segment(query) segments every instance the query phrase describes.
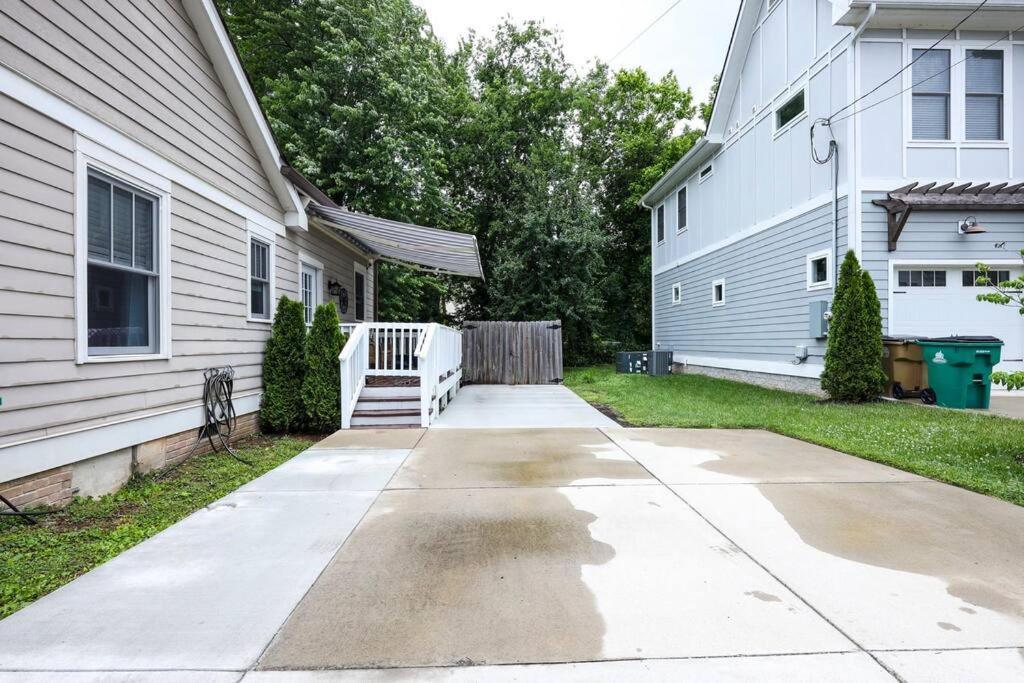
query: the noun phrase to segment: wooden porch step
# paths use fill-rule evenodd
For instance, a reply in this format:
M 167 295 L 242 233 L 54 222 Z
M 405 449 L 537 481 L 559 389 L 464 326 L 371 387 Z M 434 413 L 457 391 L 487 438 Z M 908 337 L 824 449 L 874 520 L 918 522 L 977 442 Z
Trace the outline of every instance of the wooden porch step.
M 396 409 L 390 410 L 386 409 L 362 410 L 357 409 L 352 413 L 353 417 L 409 417 L 411 416 L 420 417 L 420 409 Z
M 381 375 L 375 375 L 370 374 L 366 376 L 365 387 L 413 387 L 418 388 L 420 385 L 419 376 L 403 376 Z

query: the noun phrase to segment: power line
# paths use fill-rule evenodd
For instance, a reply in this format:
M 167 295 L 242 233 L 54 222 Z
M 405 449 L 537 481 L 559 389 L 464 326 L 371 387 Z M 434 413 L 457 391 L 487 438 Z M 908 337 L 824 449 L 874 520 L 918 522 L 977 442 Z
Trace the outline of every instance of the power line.
M 914 83 L 894 93 L 868 105 L 856 110 L 850 114 L 834 120 L 830 117 L 824 121 L 829 124 L 838 123 L 860 114 L 901 95 L 916 86 L 926 82 L 943 74 L 974 57 L 968 56 L 953 63 L 930 76 Z M 985 50 L 992 47 L 998 43 L 1008 39 L 1015 33 L 1024 30 L 1024 24 L 1013 29 L 1007 34 L 1007 38 L 1001 37 L 981 48 L 972 48 L 970 52 Z
M 677 6 L 683 1 L 681 0 L 676 0 L 668 8 L 628 42 L 625 46 L 620 49 L 614 56 L 609 59 L 609 63 L 613 62 L 654 26 Z
M 947 38 L 976 13 L 985 5 L 987 4 L 988 0 L 982 0 L 982 2 L 937 40 L 932 45 L 915 57 L 907 64 L 872 89 L 831 114 L 828 118 L 829 122 L 840 113 L 853 106 L 858 102 L 878 91 L 884 86 L 909 68 L 926 54 L 936 48 L 938 44 Z

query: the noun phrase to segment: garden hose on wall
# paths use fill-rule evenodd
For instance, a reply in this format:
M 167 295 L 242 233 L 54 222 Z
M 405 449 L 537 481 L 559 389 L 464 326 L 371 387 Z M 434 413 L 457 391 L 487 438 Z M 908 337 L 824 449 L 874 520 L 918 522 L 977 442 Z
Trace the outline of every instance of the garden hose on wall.
M 222 368 L 209 368 L 204 373 L 203 407 L 204 411 L 204 423 L 200 430 L 195 443 L 186 456 L 173 466 L 160 474 L 158 478 L 163 478 L 189 459 L 195 452 L 205 437 L 209 443 L 213 452 L 218 452 L 218 447 L 213 438 L 216 435 L 224 451 L 240 462 L 251 466 L 253 463 L 239 456 L 228 444 L 236 422 L 236 416 L 232 400 L 234 373 L 233 367 L 227 366 Z

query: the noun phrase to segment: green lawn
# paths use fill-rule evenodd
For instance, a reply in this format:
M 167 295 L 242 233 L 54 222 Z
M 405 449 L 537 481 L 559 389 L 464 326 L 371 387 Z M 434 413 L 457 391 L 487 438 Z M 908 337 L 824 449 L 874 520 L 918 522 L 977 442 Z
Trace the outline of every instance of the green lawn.
M 886 402 L 859 405 L 833 404 L 808 396 L 690 374 L 662 377 L 616 374 L 611 366 L 566 370 L 564 383 L 589 402 L 611 407 L 632 425 L 713 428 L 760 428 L 783 434 L 1024 505 L 1024 462 L 1017 458 L 1024 452 L 1024 421 L 973 413 Z
M 254 463 L 251 468 L 224 453 L 201 456 L 187 462 L 161 481 L 154 474 L 135 478 L 119 491 L 98 500 L 78 499 L 65 509 L 55 514 L 37 518 L 40 523 L 31 527 L 15 517 L 0 517 L 0 618 L 4 617 L 169 526 L 291 458 L 312 445 L 307 439 L 257 437 L 239 444 L 236 449 L 240 456 Z

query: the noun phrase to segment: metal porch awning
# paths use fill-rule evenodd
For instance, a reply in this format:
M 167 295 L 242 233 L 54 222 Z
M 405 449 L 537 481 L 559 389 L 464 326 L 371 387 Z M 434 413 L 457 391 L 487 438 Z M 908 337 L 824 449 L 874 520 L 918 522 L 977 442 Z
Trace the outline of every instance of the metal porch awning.
M 895 251 L 898 240 L 913 210 L 990 211 L 1024 210 L 1024 182 L 1011 185 L 1005 182 L 993 185 L 987 182 L 976 184 L 969 182 L 954 186 L 951 181 L 939 186 L 936 182 L 922 184 L 915 182 L 889 192 L 886 199 L 875 199 L 872 203 L 886 209 L 888 216 L 888 251 Z
M 384 219 L 339 208 L 312 203 L 307 206 L 307 212 L 323 224 L 351 238 L 383 260 L 397 263 L 433 273 L 484 278 L 476 239 L 473 235 L 427 227 Z

